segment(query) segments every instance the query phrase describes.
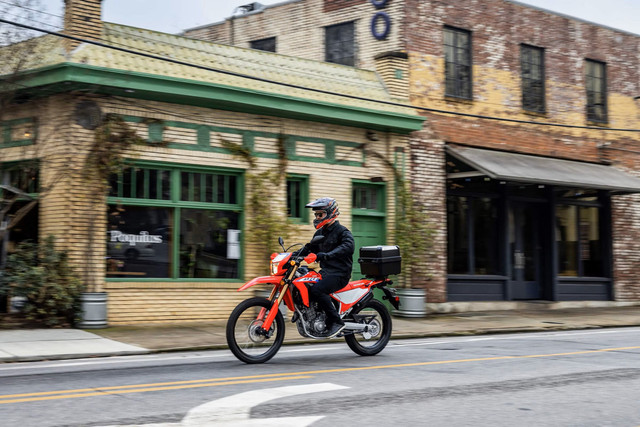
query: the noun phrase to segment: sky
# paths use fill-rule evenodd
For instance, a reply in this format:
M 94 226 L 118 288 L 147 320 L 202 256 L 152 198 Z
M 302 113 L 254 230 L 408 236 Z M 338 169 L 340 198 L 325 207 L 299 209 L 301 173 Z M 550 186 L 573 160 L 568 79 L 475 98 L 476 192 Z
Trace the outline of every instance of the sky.
M 234 9 L 238 6 L 250 3 L 254 0 L 103 0 L 103 20 L 111 22 L 175 34 L 179 33 L 186 29 L 221 21 L 233 14 Z M 546 9 L 633 33 L 640 34 L 640 0 L 518 0 L 519 2 Z M 64 0 L 40 0 L 49 15 L 41 15 L 45 18 L 56 19 L 52 15 L 62 16 Z M 283 0 L 258 0 L 265 5 L 280 3 Z

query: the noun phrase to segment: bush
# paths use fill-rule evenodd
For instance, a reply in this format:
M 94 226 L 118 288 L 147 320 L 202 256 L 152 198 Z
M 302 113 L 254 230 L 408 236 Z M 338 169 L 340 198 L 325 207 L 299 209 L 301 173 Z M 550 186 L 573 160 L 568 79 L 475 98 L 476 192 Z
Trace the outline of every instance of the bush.
M 48 326 L 73 325 L 78 321 L 81 311 L 79 298 L 84 289 L 81 282 L 68 263 L 68 257 L 66 252 L 56 250 L 54 246 L 55 237 L 51 236 L 39 245 L 28 241 L 19 244 L 15 252 L 8 257 L 5 271 L 0 277 L 0 295 L 7 294 L 26 298 L 23 313 L 26 318 Z

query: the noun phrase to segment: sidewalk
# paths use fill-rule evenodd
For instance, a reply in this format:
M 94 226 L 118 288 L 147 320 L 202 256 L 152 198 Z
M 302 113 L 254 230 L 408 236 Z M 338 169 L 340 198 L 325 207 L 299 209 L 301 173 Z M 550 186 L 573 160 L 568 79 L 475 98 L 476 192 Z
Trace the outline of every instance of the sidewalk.
M 169 351 L 215 349 L 227 348 L 225 336 L 225 321 L 182 325 L 124 326 L 92 330 L 66 329 L 28 329 L 0 330 L 0 362 L 11 362 L 139 354 Z M 544 306 L 537 308 L 533 304 L 531 309 L 455 313 L 447 314 L 430 314 L 420 319 L 393 317 L 393 339 L 427 337 L 470 335 L 521 332 L 571 330 L 631 326 L 640 326 L 640 305 L 628 306 L 550 309 Z M 288 321 L 284 344 L 319 342 L 301 337 L 293 324 Z

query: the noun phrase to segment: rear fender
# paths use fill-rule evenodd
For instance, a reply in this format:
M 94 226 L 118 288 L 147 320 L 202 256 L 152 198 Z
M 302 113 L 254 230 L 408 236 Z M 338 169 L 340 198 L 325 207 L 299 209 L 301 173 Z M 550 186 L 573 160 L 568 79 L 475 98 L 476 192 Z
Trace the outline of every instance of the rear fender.
M 284 276 L 260 276 L 262 277 L 257 277 L 253 279 L 246 283 L 237 290 L 239 291 L 243 291 L 255 285 L 262 284 L 266 284 L 277 285 L 282 280 Z

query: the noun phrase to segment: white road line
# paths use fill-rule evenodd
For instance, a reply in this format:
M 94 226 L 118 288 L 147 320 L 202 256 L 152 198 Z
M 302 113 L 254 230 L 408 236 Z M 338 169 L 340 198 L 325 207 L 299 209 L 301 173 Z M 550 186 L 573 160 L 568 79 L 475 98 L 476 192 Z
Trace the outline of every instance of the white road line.
M 251 408 L 271 400 L 302 394 L 340 390 L 350 388 L 330 383 L 320 383 L 255 390 L 237 394 L 205 403 L 190 410 L 180 423 L 168 423 L 126 426 L 119 427 L 133 427 L 137 426 L 154 427 L 191 427 L 214 426 L 237 427 L 244 426 L 305 427 L 325 417 L 323 416 L 314 416 L 279 418 L 262 418 L 250 419 Z
M 452 337 L 452 339 L 444 341 L 431 341 L 429 338 L 428 341 L 423 341 L 406 343 L 391 342 L 392 346 L 389 348 L 397 347 L 435 345 L 441 344 L 470 342 L 483 341 L 512 340 L 517 339 L 521 340 L 536 339 L 572 336 L 584 336 L 602 334 L 640 333 L 640 329 L 635 328 L 631 330 L 605 330 L 582 332 L 565 332 L 543 333 L 532 333 L 528 335 L 522 335 L 522 334 L 506 336 L 486 336 L 474 338 L 458 338 Z

